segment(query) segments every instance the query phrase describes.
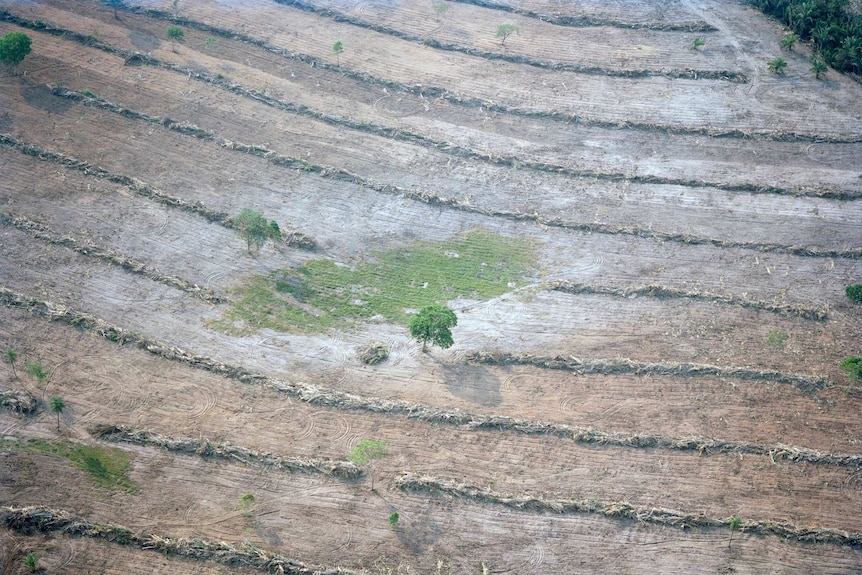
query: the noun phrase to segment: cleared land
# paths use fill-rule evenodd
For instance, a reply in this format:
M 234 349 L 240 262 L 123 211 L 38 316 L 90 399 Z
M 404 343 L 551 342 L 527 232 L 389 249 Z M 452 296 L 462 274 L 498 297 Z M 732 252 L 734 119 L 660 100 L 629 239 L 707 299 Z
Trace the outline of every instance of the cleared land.
M 862 88 L 831 70 L 822 82 L 810 75 L 806 46 L 788 53 L 785 77 L 767 72 L 782 33 L 777 24 L 736 2 L 355 2 L 130 2 L 117 13 L 96 1 L 49 0 L 0 4 L 0 34 L 21 30 L 33 38 L 33 54 L 0 77 L 0 351 L 17 350 L 17 360 L 0 362 L 0 516 L 0 573 L 23 573 L 29 552 L 50 572 L 171 572 L 564 573 L 862 573 L 862 399 L 839 363 L 861 351 L 862 311 L 844 296 L 845 286 L 862 280 Z M 459 316 L 452 349 L 422 353 L 405 328 L 409 313 L 430 302 L 448 303 Z M 285 239 L 250 254 L 231 219 L 247 206 L 278 222 Z M 344 460 L 362 439 L 384 440 L 390 453 L 374 463 L 375 487 Z M 375 341 L 388 350 L 386 362 L 365 366 L 359 352 Z M 520 29 L 502 45 L 493 32 L 504 21 Z M 165 38 L 171 24 L 184 28 L 182 43 Z M 60 417 L 48 409 L 53 396 L 66 401 Z

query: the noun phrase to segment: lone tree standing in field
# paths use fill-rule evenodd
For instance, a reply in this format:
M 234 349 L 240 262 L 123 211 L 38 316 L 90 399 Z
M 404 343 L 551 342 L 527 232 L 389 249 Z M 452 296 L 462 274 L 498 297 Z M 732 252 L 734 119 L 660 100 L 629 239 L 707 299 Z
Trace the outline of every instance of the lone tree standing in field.
M 423 308 L 409 320 L 409 329 L 412 337 L 422 342 L 422 352 L 426 352 L 426 342 L 430 341 L 434 344 L 444 349 L 451 347 L 454 343 L 450 328 L 457 325 L 457 318 L 453 310 L 446 306 L 432 305 Z
M 55 396 L 51 398 L 49 406 L 51 412 L 57 414 L 57 431 L 60 432 L 60 416 L 65 408 L 66 404 L 62 398 L 58 396 Z
M 17 32 L 11 32 L 0 38 L 0 62 L 9 67 L 14 67 L 21 63 L 26 56 L 31 52 L 31 41 L 30 37 L 23 33 Z
M 122 0 L 106 0 L 107 4 L 112 7 L 113 11 L 114 18 L 118 20 L 120 19 L 117 11 L 120 6 L 121 8 L 123 4 Z
M 386 442 L 381 440 L 361 440 L 353 449 L 348 456 L 349 460 L 358 465 L 367 466 L 371 483 L 371 490 L 374 491 L 373 460 L 388 454 L 388 446 Z
M 337 63 L 340 68 L 340 55 L 343 51 L 344 47 L 343 48 L 343 43 L 339 40 L 334 43 L 331 48 L 332 52 L 337 58 Z
M 4 353 L 4 358 L 9 362 L 11 366 L 13 371 L 13 375 L 17 378 L 17 374 L 15 366 L 15 362 L 18 357 L 18 353 L 16 347 L 8 347 Z
M 275 241 L 281 240 L 281 232 L 278 224 L 274 221 L 267 222 L 266 218 L 261 213 L 245 207 L 233 220 L 233 225 L 246 240 L 248 253 L 252 253 L 252 247 L 253 245 L 258 249 L 264 245 L 269 238 Z
M 495 37 L 501 38 L 501 46 L 505 46 L 505 42 L 508 37 L 514 33 L 519 34 L 519 26 L 509 23 L 504 23 L 497 26 Z
M 173 51 L 176 52 L 176 42 L 184 42 L 184 30 L 177 26 L 169 26 L 166 30 L 166 35 L 169 40 L 171 40 L 173 47 Z

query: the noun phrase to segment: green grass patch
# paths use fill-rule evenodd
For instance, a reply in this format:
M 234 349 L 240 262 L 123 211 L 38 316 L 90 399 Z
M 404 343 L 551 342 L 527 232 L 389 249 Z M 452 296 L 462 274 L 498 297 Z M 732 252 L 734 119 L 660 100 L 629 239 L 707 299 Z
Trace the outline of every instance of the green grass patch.
M 454 298 L 486 299 L 500 295 L 525 283 L 524 277 L 535 257 L 535 243 L 525 239 L 503 237 L 481 228 L 449 241 L 439 243 L 423 242 L 384 252 L 373 252 L 367 260 L 351 268 L 327 259 L 310 260 L 299 269 L 283 270 L 269 276 L 255 276 L 235 293 L 234 304 L 222 320 L 212 325 L 218 329 L 236 333 L 245 333 L 262 328 L 288 332 L 317 332 L 359 321 L 377 319 L 406 324 L 409 315 L 424 306 L 443 303 Z
M 135 486 L 126 474 L 129 468 L 132 457 L 132 453 L 116 448 L 87 445 L 65 441 L 50 441 L 37 439 L 27 441 L 13 440 L 0 440 L 0 449 L 8 450 L 15 449 L 64 458 L 79 468 L 87 472 L 96 484 L 104 488 L 117 491 L 134 492 Z

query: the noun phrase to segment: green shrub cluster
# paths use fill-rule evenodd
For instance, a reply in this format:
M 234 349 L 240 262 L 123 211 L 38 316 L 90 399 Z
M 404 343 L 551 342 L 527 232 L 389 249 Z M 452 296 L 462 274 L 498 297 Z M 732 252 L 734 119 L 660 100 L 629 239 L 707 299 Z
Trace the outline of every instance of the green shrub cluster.
M 810 43 L 825 61 L 838 71 L 862 74 L 862 15 L 855 15 L 848 10 L 848 0 L 749 0 L 751 4 L 768 14 L 777 18 L 803 40 Z

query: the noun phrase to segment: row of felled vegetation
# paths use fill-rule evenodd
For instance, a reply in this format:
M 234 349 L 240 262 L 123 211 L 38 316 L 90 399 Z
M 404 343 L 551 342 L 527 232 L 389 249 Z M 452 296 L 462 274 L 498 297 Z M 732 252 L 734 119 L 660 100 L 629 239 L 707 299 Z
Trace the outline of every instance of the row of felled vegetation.
M 862 15 L 855 15 L 848 9 L 848 0 L 748 0 L 755 6 L 764 12 L 777 18 L 804 41 L 811 43 L 813 47 L 827 63 L 838 71 L 862 74 Z

